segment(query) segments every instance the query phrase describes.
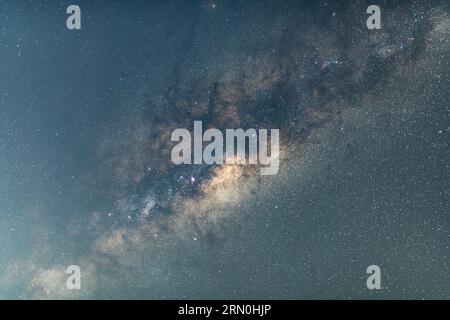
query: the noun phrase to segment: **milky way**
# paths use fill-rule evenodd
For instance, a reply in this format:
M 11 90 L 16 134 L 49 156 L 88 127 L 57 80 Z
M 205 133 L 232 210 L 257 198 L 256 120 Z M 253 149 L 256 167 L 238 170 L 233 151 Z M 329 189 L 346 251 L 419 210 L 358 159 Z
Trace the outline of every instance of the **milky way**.
M 64 24 L 65 10 L 61 5 L 27 3 L 0 5 L 0 73 L 1 134 L 0 229 L 0 298 L 158 298 L 450 298 L 449 161 L 449 129 L 450 9 L 446 1 L 400 1 L 395 4 L 382 3 L 382 29 L 368 31 L 366 8 L 373 3 L 332 1 L 169 1 L 159 4 L 142 1 L 117 1 L 79 2 L 84 17 L 82 31 L 68 31 Z M 177 128 L 193 129 L 193 121 L 202 121 L 205 128 L 280 129 L 280 171 L 275 176 L 261 176 L 258 167 L 235 165 L 174 165 L 170 159 L 172 131 Z M 80 265 L 83 277 L 82 290 L 70 291 L 65 286 L 68 265 Z M 382 290 L 366 289 L 366 267 L 379 264 L 383 273 Z

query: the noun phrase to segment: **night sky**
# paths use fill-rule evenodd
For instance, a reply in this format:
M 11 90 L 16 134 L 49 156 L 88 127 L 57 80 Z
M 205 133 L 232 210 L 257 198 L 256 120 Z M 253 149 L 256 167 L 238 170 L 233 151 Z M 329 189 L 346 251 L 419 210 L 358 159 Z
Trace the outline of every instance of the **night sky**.
M 450 299 L 450 3 L 446 1 L 284 1 L 280 0 L 216 1 L 137 1 L 98 0 L 56 1 L 1 1 L 0 6 L 0 299 L 310 299 L 314 298 L 367 299 Z M 262 176 L 254 166 L 226 165 L 174 165 L 171 161 L 171 132 L 178 127 L 192 130 L 195 119 L 208 128 L 280 129 L 280 167 L 277 175 Z M 73 3 L 81 7 L 81 30 L 66 29 L 66 8 Z M 79 265 L 82 273 L 82 290 L 66 289 L 67 266 Z M 373 3 L 381 7 L 382 29 L 368 30 L 366 8 Z M 370 291 L 366 285 L 368 265 L 380 266 L 382 289 Z

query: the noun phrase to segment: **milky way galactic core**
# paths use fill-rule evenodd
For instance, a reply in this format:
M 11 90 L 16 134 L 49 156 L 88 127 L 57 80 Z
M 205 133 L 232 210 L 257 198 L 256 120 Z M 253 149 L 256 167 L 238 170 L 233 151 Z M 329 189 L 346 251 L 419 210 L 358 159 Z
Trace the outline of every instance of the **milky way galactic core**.
M 113 0 L 41 1 L 1 1 L 0 10 L 0 299 L 450 299 L 450 14 L 449 1 L 290 1 L 284 0 L 238 1 L 213 0 L 123 1 Z

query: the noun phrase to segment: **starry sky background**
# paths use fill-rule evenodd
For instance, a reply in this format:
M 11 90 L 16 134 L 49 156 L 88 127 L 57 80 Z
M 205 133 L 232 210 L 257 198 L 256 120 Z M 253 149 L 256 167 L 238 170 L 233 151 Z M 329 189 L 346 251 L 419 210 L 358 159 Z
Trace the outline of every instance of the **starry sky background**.
M 450 7 L 448 1 L 265 1 L 119 1 L 115 0 L 77 1 L 82 13 L 82 31 L 68 31 L 65 25 L 67 1 L 23 1 L 1 1 L 0 15 L 0 299 L 116 299 L 243 298 L 252 299 L 371 298 L 450 298 L 450 236 L 449 215 Z M 190 165 L 175 166 L 170 163 L 170 134 L 174 128 L 192 128 L 194 119 L 211 128 L 280 128 L 280 172 L 273 176 L 260 176 L 255 167 Z M 66 267 L 75 264 L 82 268 L 82 290 L 66 290 Z M 366 268 L 373 263 L 381 267 L 382 290 L 366 289 Z M 373 3 L 382 8 L 382 30 L 368 30 L 366 8 Z

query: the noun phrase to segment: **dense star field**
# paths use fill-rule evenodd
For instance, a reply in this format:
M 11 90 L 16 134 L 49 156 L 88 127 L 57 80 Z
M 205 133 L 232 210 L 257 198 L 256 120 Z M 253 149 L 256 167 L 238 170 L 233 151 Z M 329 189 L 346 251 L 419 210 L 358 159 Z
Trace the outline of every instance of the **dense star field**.
M 68 1 L 2 1 L 0 5 L 0 299 L 108 298 L 119 299 L 194 299 L 427 298 L 450 299 L 450 3 L 446 1 L 255 1 L 154 1 L 80 0 L 82 30 L 68 30 L 66 25 Z M 179 127 L 192 130 L 194 121 L 202 121 L 205 128 L 280 129 L 279 170 L 276 175 L 261 175 L 257 167 L 248 165 L 173 165 L 171 132 Z M 372 4 L 380 5 L 382 29 L 368 30 L 366 8 Z M 67 266 L 79 265 L 82 279 L 80 291 L 66 288 Z M 381 267 L 381 290 L 368 290 L 366 268 L 372 264 Z

